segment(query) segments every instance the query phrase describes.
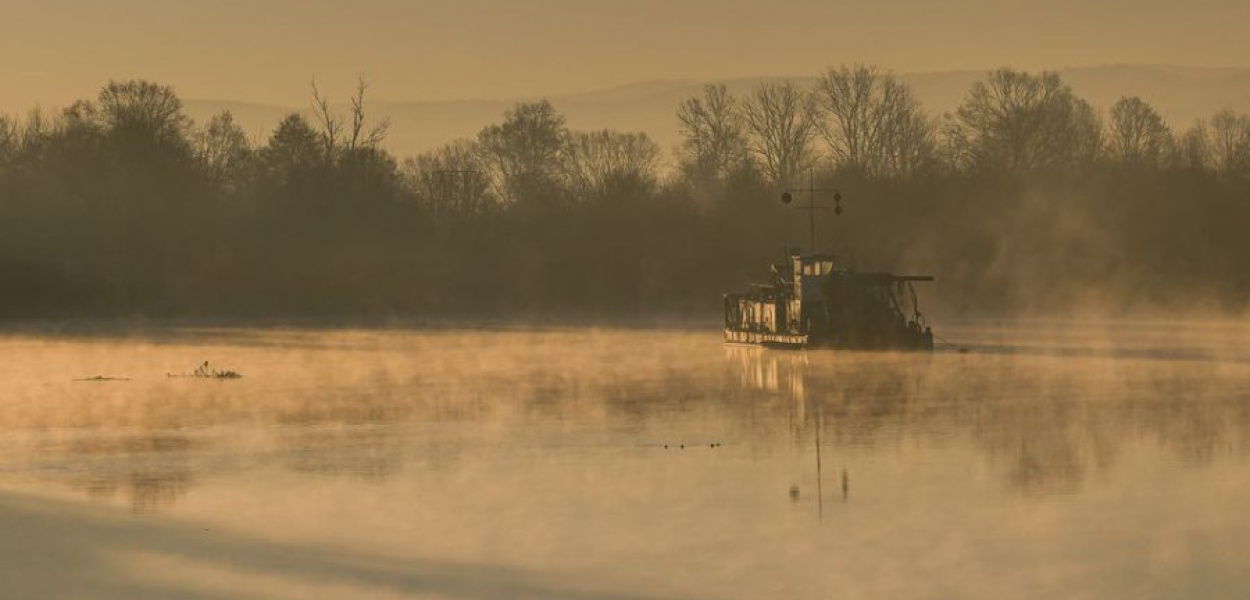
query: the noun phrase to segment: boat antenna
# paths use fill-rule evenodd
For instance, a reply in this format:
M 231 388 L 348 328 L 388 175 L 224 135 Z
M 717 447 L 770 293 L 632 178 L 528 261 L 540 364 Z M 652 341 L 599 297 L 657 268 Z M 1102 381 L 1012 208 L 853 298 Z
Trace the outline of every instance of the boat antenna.
M 817 205 L 815 199 L 817 193 L 832 193 L 834 201 L 833 209 L 836 217 L 841 215 L 842 209 L 840 202 L 842 197 L 838 189 L 826 188 L 814 188 L 814 174 L 813 169 L 809 168 L 809 180 L 807 188 L 792 188 L 784 190 L 781 196 L 781 201 L 785 204 L 790 204 L 794 198 L 793 194 L 806 193 L 809 201 L 806 206 L 795 206 L 795 210 L 807 210 L 809 215 L 810 248 L 813 253 L 817 252 L 817 236 L 815 215 L 817 210 L 826 210 L 831 207 Z

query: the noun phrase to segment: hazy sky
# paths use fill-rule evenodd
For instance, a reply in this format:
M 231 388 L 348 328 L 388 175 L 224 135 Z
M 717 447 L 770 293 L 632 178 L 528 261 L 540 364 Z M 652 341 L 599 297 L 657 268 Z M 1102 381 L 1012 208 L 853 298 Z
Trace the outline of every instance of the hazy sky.
M 375 97 L 395 100 L 500 97 L 580 91 L 645 80 L 681 78 L 698 79 L 779 74 L 811 74 L 825 66 L 845 62 L 869 62 L 904 72 L 1012 66 L 1034 68 L 1123 63 L 1159 63 L 1200 66 L 1250 66 L 1250 0 L 1137 1 L 889 0 L 871 1 L 813 0 L 361 0 L 338 2 L 281 0 L 0 0 L 0 12 L 6 23 L 0 42 L 0 106 L 9 110 L 41 104 L 47 107 L 90 95 L 109 78 L 143 77 L 175 85 L 182 97 L 231 99 L 285 105 L 303 104 L 313 75 L 335 96 L 345 94 L 357 72 L 368 73 Z

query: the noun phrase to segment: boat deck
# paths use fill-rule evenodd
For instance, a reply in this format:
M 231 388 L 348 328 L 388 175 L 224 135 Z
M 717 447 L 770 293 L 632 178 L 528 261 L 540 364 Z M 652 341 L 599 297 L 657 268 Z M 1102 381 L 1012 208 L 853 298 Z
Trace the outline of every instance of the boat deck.
M 792 346 L 802 347 L 808 344 L 808 334 L 791 334 L 764 332 L 742 331 L 726 328 L 724 331 L 726 343 L 756 344 Z

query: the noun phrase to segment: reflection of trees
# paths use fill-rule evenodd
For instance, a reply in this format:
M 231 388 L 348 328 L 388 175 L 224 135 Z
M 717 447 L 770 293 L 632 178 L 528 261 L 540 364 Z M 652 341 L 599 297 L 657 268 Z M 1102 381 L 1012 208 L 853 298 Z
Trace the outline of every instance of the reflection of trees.
M 281 438 L 283 453 L 290 457 L 285 462 L 286 466 L 296 472 L 328 476 L 345 476 L 368 482 L 381 482 L 400 472 L 404 460 L 400 440 L 388 432 L 369 429 L 346 428 L 332 431 L 316 431 L 302 430 Z
M 34 452 L 43 457 L 60 456 L 76 465 L 76 470 L 84 471 L 72 483 L 94 501 L 109 501 L 120 495 L 128 497 L 133 511 L 138 514 L 147 514 L 171 507 L 188 491 L 193 481 L 193 470 L 187 455 L 205 445 L 181 433 L 158 433 L 105 436 L 89 434 L 63 442 L 46 443 L 38 445 Z
M 1206 462 L 1223 456 L 1247 454 L 1246 432 L 1250 414 L 1238 379 L 1221 375 L 1220 364 L 1185 364 L 1164 361 L 1068 360 L 903 355 L 803 354 L 745 349 L 728 353 L 729 361 L 739 366 L 742 384 L 760 398 L 786 396 L 798 421 L 791 435 L 808 431 L 820 421 L 824 442 L 836 446 L 866 446 L 905 439 L 937 442 L 966 436 L 1000 469 L 1008 486 L 1028 495 L 1076 491 L 1091 473 L 1109 469 L 1126 444 L 1148 438 L 1183 460 Z
M 453 468 L 500 449 L 564 443 L 621 444 L 695 440 L 750 445 L 752 454 L 783 451 L 788 443 L 810 452 L 817 422 L 826 447 L 872 451 L 902 447 L 927 448 L 970 442 L 1011 488 L 1027 494 L 1073 491 L 1092 475 L 1108 469 L 1137 442 L 1154 444 L 1184 461 L 1204 462 L 1246 454 L 1250 406 L 1245 401 L 1250 369 L 1234 363 L 1175 360 L 1153 354 L 1058 356 L 787 352 L 750 348 L 720 348 L 711 336 L 629 331 L 590 335 L 577 331 L 460 333 L 431 342 L 401 367 L 382 354 L 339 354 L 282 379 L 248 379 L 228 385 L 162 381 L 105 387 L 76 385 L 0 404 L 0 433 L 6 434 L 3 461 L 63 467 L 74 486 L 99 499 L 127 493 L 138 510 L 158 509 L 177 501 L 206 469 L 221 469 L 216 453 L 223 449 L 242 451 L 248 464 L 275 465 L 296 473 L 379 482 L 414 464 L 436 470 Z M 351 374 L 315 379 L 339 359 Z M 237 448 L 239 430 L 254 447 Z
M 1106 469 L 1113 463 L 1120 442 L 1097 414 L 1091 414 L 1086 405 L 1063 398 L 1044 396 L 1035 400 L 1016 403 L 991 402 L 990 410 L 983 411 L 970 424 L 974 442 L 983 449 L 992 461 L 1001 465 L 1010 486 L 1026 494 L 1064 493 L 1078 490 L 1090 469 Z
M 188 492 L 193 479 L 190 471 L 184 467 L 168 467 L 134 471 L 94 473 L 76 485 L 81 489 L 94 501 L 104 501 L 113 499 L 120 493 L 129 497 L 133 512 L 137 514 L 151 514 L 171 507 Z

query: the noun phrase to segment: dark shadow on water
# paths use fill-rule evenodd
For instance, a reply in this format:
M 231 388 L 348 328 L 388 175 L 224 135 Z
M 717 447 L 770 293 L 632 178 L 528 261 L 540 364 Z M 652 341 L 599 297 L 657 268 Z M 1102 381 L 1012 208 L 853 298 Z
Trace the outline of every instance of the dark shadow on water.
M 200 589 L 167 581 L 145 581 L 146 572 L 124 568 L 118 559 L 128 553 L 140 553 L 174 560 L 189 567 L 225 570 L 246 577 L 264 577 L 266 582 L 278 579 L 302 585 L 349 587 L 356 598 L 383 592 L 462 599 L 663 600 L 661 596 L 594 589 L 571 580 L 565 575 L 496 565 L 396 557 L 364 551 L 346 551 L 325 545 L 295 544 L 207 529 L 193 524 L 154 520 L 129 520 L 67 502 L 0 492 L 0 529 L 7 539 L 0 541 L 0 564 L 6 572 L 5 596 L 17 598 L 57 598 L 77 596 L 86 588 L 90 597 L 101 599 L 180 599 L 221 600 L 248 596 L 249 590 Z

